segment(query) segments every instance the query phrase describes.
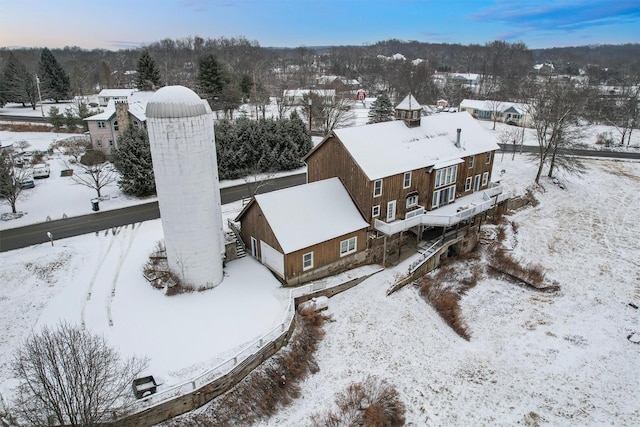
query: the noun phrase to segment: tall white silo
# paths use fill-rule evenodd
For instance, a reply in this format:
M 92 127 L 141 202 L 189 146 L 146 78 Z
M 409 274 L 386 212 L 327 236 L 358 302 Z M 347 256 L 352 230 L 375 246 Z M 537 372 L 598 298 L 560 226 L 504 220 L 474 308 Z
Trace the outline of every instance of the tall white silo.
M 198 289 L 215 287 L 223 280 L 223 267 L 224 241 L 213 118 L 213 114 L 207 102 L 190 89 L 182 86 L 166 86 L 157 91 L 148 102 L 146 109 L 147 123 L 161 219 L 170 270 L 180 278 L 184 286 Z

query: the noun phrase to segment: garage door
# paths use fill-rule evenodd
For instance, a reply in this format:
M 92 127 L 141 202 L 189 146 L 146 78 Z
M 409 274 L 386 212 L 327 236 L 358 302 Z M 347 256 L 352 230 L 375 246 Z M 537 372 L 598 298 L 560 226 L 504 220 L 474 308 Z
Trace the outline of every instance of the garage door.
M 267 244 L 263 241 L 260 241 L 261 248 L 262 262 L 271 268 L 275 272 L 284 278 L 284 256 L 279 252 Z

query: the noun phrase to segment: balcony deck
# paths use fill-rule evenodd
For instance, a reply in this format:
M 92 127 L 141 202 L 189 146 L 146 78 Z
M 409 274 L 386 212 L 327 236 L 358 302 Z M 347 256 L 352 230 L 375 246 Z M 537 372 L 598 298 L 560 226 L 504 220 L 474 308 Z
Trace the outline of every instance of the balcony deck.
M 422 214 L 389 223 L 376 219 L 374 226 L 376 230 L 388 235 L 392 235 L 412 228 L 419 225 L 430 226 L 440 226 L 449 227 L 455 225 L 460 222 L 493 208 L 496 204 L 505 200 L 510 196 L 502 194 L 502 186 L 497 184 L 492 184 L 488 189 L 476 192 L 470 195 L 459 198 L 452 203 L 431 211 L 426 211 Z

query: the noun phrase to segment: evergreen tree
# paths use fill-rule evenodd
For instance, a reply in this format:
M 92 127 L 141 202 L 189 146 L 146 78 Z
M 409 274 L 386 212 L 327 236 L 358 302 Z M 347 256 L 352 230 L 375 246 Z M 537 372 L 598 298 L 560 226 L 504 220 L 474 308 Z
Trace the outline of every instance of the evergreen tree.
M 35 110 L 37 95 L 37 90 L 35 78 L 27 69 L 25 65 L 16 58 L 14 54 L 10 52 L 5 66 L 3 70 L 0 90 L 2 90 L 2 99 L 6 102 L 22 103 L 25 107 L 28 103 Z
M 224 65 L 218 61 L 217 57 L 211 53 L 207 53 L 199 59 L 198 72 L 196 79 L 197 91 L 200 96 L 208 100 L 213 110 L 221 110 L 221 105 L 220 100 L 224 87 L 228 85 L 230 80 Z
M 291 114 L 288 129 L 294 143 L 297 147 L 296 158 L 301 159 L 314 147 L 309 132 L 307 124 L 302 119 L 295 109 Z
M 46 117 L 47 122 L 52 125 L 55 131 L 57 131 L 63 126 L 64 122 L 64 115 L 60 112 L 59 108 L 55 106 L 51 106 L 48 112 L 47 119 Z
M 122 133 L 118 139 L 118 148 L 113 152 L 114 160 L 114 165 L 120 174 L 120 178 L 118 182 L 119 188 L 126 194 L 142 197 L 154 194 L 156 190 L 150 146 L 147 133 L 144 129 L 133 126 L 129 126 Z
M 160 71 L 155 61 L 151 56 L 148 50 L 144 50 L 139 58 L 136 69 L 136 86 L 139 90 L 146 91 L 151 91 L 161 86 L 161 82 Z
M 384 122 L 393 120 L 394 114 L 394 109 L 388 96 L 386 93 L 381 93 L 377 98 L 371 105 L 370 110 L 368 114 L 369 119 L 368 124 L 375 123 Z
M 56 103 L 62 100 L 66 100 L 71 98 L 71 86 L 69 76 L 59 64 L 49 49 L 45 47 L 42 51 L 39 66 L 39 72 L 38 77 L 40 81 L 40 90 L 43 99 L 53 99 Z

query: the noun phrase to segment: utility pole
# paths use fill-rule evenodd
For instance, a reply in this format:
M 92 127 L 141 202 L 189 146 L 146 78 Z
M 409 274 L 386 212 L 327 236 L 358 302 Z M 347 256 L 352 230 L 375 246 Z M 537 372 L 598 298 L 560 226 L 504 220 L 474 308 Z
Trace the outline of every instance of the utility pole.
M 36 77 L 36 81 L 38 93 L 40 104 L 41 109 L 42 117 L 45 117 L 42 101 L 40 87 L 40 81 L 36 73 L 35 79 Z
M 308 104 L 309 106 L 309 132 L 311 135 L 312 129 L 312 101 L 311 92 L 309 92 Z

